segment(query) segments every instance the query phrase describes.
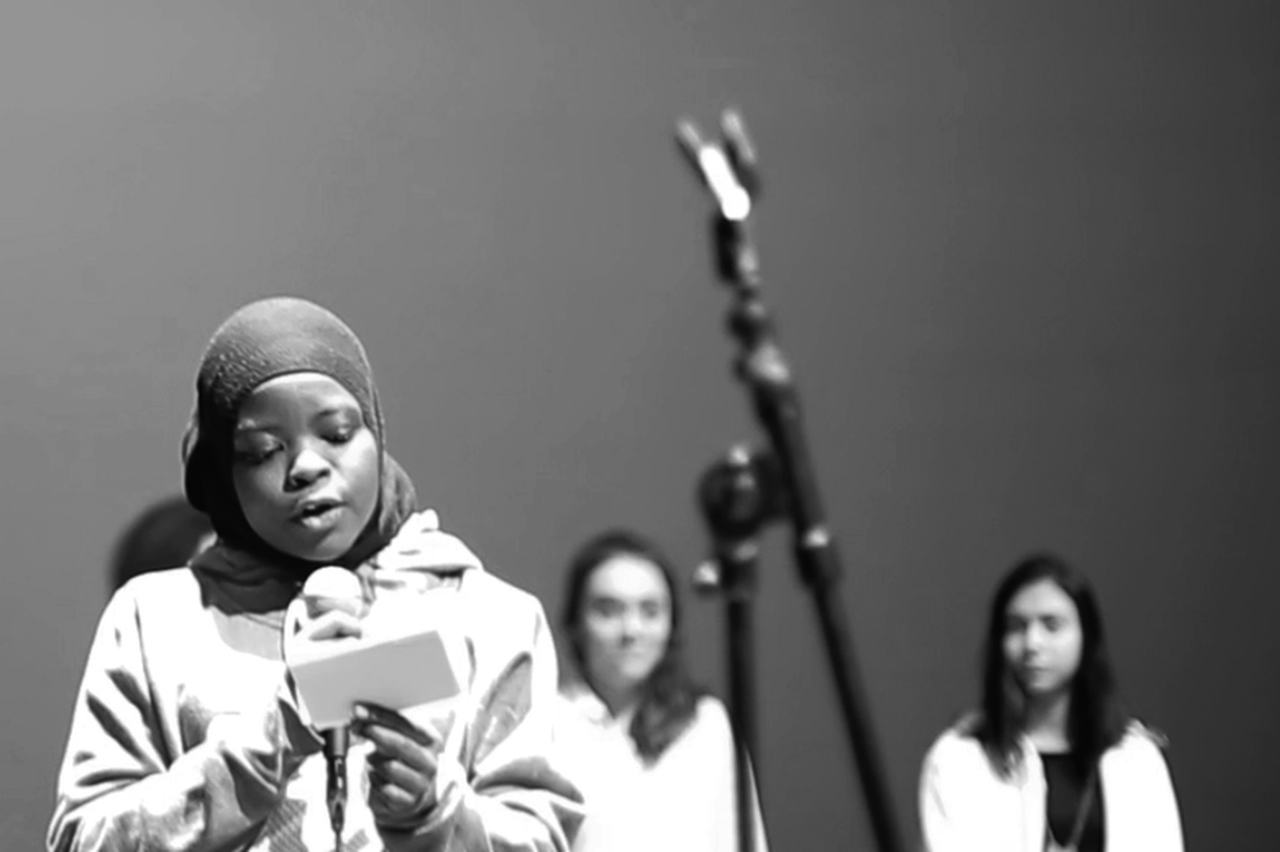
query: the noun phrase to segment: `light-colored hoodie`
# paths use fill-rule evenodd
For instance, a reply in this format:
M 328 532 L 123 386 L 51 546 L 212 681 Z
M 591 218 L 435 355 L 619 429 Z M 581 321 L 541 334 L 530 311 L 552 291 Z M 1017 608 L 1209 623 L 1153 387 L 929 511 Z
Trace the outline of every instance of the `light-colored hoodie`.
M 1047 784 L 1041 759 L 1027 737 L 1020 742 L 1021 762 L 1008 779 L 995 773 L 980 743 L 971 733 L 976 717 L 970 715 L 939 736 L 925 757 L 920 778 L 919 807 L 926 852 L 1041 852 L 1045 840 Z M 1099 766 L 1100 788 L 1104 806 L 1106 852 L 1183 852 L 1183 842 L 1179 812 L 1168 768 L 1155 733 L 1133 720 L 1121 741 L 1104 753 Z
M 241 551 L 215 544 L 186 567 L 139 576 L 114 595 L 101 618 L 78 693 L 47 840 L 50 852 L 256 850 L 275 852 L 334 849 L 325 802 L 326 765 L 319 736 L 305 724 L 286 674 L 282 648 L 284 611 L 299 592 L 300 581 Z M 549 761 L 558 674 L 552 640 L 541 605 L 535 598 L 484 571 L 475 555 L 457 539 L 440 531 L 432 511 L 413 515 L 376 559 L 371 581 L 382 595 L 420 595 L 424 614 L 451 612 L 461 647 L 460 696 L 431 706 L 429 722 L 444 738 L 437 778 L 437 804 L 415 828 L 377 827 L 366 803 L 368 743 L 353 743 L 348 761 L 349 803 L 342 847 L 345 852 L 384 850 L 566 850 L 581 818 L 581 795 Z

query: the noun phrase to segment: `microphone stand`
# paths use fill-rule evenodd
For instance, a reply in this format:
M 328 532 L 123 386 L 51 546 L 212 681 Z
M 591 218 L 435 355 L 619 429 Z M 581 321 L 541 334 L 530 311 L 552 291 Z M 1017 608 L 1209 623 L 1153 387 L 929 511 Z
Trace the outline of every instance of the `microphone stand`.
M 740 347 L 734 370 L 749 391 L 754 411 L 769 440 L 769 449 L 754 451 L 738 446 L 705 474 L 700 492 L 704 516 L 714 541 L 712 567 L 702 571 L 699 586 L 716 588 L 725 594 L 730 658 L 731 706 L 737 764 L 739 849 L 752 852 L 747 753 L 755 746 L 750 599 L 754 586 L 758 532 L 769 523 L 786 519 L 793 530 L 792 550 L 802 582 L 809 588 L 818 614 L 830 671 L 877 844 L 881 852 L 906 852 L 894 819 L 882 758 L 872 735 L 870 717 L 846 619 L 836 587 L 842 572 L 834 541 L 827 526 L 805 433 L 792 371 L 775 337 L 772 320 L 763 300 L 758 256 L 750 235 L 749 216 L 760 187 L 756 155 L 739 115 L 726 111 L 722 120 L 723 143 L 705 141 L 691 121 L 679 122 L 676 140 L 717 204 L 711 223 L 717 275 L 730 287 L 734 299 L 726 326 Z
M 766 520 L 777 512 L 771 500 L 779 491 L 761 485 L 767 474 L 768 458 L 740 444 L 705 472 L 699 487 L 699 501 L 714 542 L 712 560 L 700 566 L 693 580 L 699 593 L 724 595 L 726 610 L 726 639 L 730 717 L 734 736 L 736 825 L 739 852 L 754 852 L 756 802 L 752 794 L 750 755 L 757 753 L 757 728 L 755 711 L 754 646 L 752 599 L 755 589 L 759 551 L 758 535 Z

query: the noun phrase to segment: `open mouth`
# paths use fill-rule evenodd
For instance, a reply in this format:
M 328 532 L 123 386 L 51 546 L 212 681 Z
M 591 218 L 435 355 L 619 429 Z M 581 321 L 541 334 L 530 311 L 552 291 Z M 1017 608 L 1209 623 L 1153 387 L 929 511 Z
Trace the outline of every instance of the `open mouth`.
M 294 514 L 292 518 L 295 522 L 307 527 L 321 527 L 326 526 L 336 520 L 342 504 L 334 499 L 321 499 L 304 503 Z

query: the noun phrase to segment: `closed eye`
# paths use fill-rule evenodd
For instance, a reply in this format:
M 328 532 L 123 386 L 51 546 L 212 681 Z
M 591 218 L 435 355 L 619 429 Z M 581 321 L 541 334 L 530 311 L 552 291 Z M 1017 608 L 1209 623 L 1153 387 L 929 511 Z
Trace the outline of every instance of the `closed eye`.
M 272 446 L 270 447 L 237 449 L 234 454 L 234 459 L 237 463 L 249 466 L 257 466 L 265 463 L 280 450 L 280 446 Z
M 663 606 L 660 602 L 654 601 L 647 601 L 642 604 L 641 609 L 644 616 L 651 619 L 659 618 L 663 611 Z
M 623 609 L 621 602 L 613 599 L 598 599 L 591 602 L 589 609 L 599 616 L 608 617 L 613 617 L 619 615 Z
M 327 442 L 333 445 L 343 445 L 351 441 L 355 433 L 355 429 L 344 429 L 329 433 L 323 437 Z

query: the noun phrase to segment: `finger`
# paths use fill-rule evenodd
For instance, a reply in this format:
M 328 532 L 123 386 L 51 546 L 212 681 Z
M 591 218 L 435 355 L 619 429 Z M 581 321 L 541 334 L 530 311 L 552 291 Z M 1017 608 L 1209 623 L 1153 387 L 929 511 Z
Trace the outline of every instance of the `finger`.
M 358 638 L 364 634 L 360 619 L 347 612 L 340 610 L 331 610 L 318 618 L 302 621 L 300 633 L 297 638 L 303 641 L 320 641 L 348 637 Z
M 416 794 L 390 783 L 382 782 L 371 785 L 369 793 L 369 803 L 374 813 L 392 816 L 410 813 L 424 806 L 428 798 L 426 793 Z
M 396 731 L 375 724 L 358 730 L 375 748 L 375 754 L 385 759 L 396 759 L 422 773 L 434 773 L 436 762 L 433 747 L 422 744 Z M 370 761 L 375 758 L 371 754 Z
M 322 617 L 326 612 L 337 611 L 346 612 L 352 616 L 358 618 L 364 614 L 365 604 L 362 597 L 349 597 L 304 596 L 308 617 L 315 619 Z
M 426 771 L 396 759 L 373 756 L 368 757 L 368 766 L 371 782 L 375 785 L 391 785 L 410 792 L 416 796 L 424 795 L 433 788 L 435 773 L 434 760 L 430 770 Z
M 438 746 L 441 739 L 435 730 L 427 726 L 416 725 L 401 714 L 380 705 L 364 702 L 355 704 L 353 715 L 357 726 L 378 729 L 397 734 L 423 747 L 433 748 Z

